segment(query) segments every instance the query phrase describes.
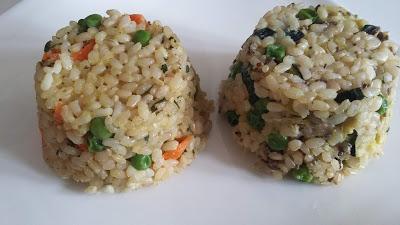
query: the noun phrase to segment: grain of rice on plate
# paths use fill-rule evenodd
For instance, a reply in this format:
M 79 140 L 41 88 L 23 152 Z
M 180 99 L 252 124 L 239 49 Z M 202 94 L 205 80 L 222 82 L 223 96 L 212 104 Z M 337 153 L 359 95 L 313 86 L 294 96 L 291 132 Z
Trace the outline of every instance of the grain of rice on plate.
M 213 106 L 199 86 L 199 78 L 192 66 L 185 51 L 176 35 L 167 26 L 163 26 L 157 21 L 150 23 L 140 14 L 126 15 L 114 10 L 108 10 L 106 18 L 96 14 L 90 15 L 59 30 L 45 46 L 43 60 L 37 63 L 35 78 L 36 97 L 38 105 L 39 127 L 42 134 L 43 155 L 46 162 L 63 178 L 71 178 L 78 182 L 86 183 L 88 192 L 104 191 L 109 192 L 130 190 L 143 186 L 157 183 L 190 164 L 198 151 L 204 147 L 211 124 L 209 116 Z
M 383 142 L 388 131 L 400 62 L 399 58 L 396 54 L 398 47 L 388 39 L 388 33 L 381 31 L 379 27 L 369 24 L 341 7 L 330 5 L 321 5 L 305 8 L 300 5 L 291 4 L 285 7 L 279 6 L 268 12 L 261 18 L 253 33 L 245 42 L 230 69 L 229 78 L 222 83 L 220 94 L 220 112 L 224 114 L 232 127 L 234 137 L 241 147 L 258 155 L 260 160 L 257 164 L 264 171 L 278 178 L 289 175 L 302 182 L 327 183 L 338 183 L 347 175 L 354 173 L 365 166 L 369 160 L 382 154 Z

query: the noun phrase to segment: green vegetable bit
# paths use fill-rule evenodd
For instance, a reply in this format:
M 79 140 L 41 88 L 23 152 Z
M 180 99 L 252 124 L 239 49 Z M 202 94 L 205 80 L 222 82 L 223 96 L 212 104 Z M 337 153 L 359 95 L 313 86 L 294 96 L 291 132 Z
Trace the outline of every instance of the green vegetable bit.
M 255 111 L 260 114 L 262 114 L 268 112 L 267 108 L 268 100 L 266 99 L 260 99 L 256 101 L 253 106 Z
M 112 137 L 113 133 L 109 132 L 105 125 L 105 117 L 95 117 L 97 118 L 93 118 L 90 123 L 90 133 L 101 140 Z
M 231 67 L 230 70 L 229 78 L 231 79 L 235 79 L 237 74 L 238 73 L 240 72 L 242 67 L 243 63 L 239 61 L 239 62 L 234 63 Z
M 380 108 L 376 111 L 381 115 L 384 115 L 386 112 L 388 108 L 388 102 L 386 98 L 382 95 L 378 95 L 382 98 L 382 103 Z
M 133 39 L 133 40 L 135 43 L 139 42 L 141 43 L 143 47 L 148 45 L 151 38 L 151 36 L 150 32 L 143 30 L 139 30 L 134 34 Z
M 265 122 L 262 117 L 260 113 L 254 110 L 252 110 L 247 113 L 247 120 L 250 126 L 255 129 L 259 131 L 261 131 L 265 125 Z
M 97 14 L 94 14 L 87 16 L 84 20 L 88 28 L 91 27 L 99 27 L 101 25 L 102 17 L 101 15 Z M 79 24 L 79 21 L 78 22 Z
M 150 155 L 135 154 L 131 159 L 130 157 L 130 163 L 135 169 L 140 170 L 144 170 L 150 167 L 152 163 L 152 160 Z
M 295 16 L 301 20 L 310 19 L 311 19 L 313 23 L 319 18 L 317 13 L 315 9 L 309 8 L 304 8 L 306 9 L 301 9 L 297 15 Z
M 271 149 L 275 151 L 281 151 L 285 150 L 288 146 L 288 141 L 287 137 L 281 135 L 281 134 L 273 132 L 274 133 L 270 133 L 267 138 L 267 143 L 270 148 Z
M 229 110 L 231 111 L 227 111 L 225 114 L 228 120 L 228 123 L 232 126 L 236 126 L 238 124 L 239 120 L 239 116 L 235 111 Z
M 243 66 L 241 69 L 242 81 L 245 85 L 248 93 L 249 99 L 248 99 L 250 103 L 251 104 L 253 105 L 259 98 L 255 93 L 254 81 L 253 81 L 249 72 L 247 68 L 243 68 Z
M 88 28 L 87 24 L 86 23 L 85 19 L 80 19 L 78 22 L 79 27 L 78 32 L 79 33 L 86 32 Z
M 164 63 L 161 67 L 161 69 L 163 72 L 164 73 L 168 71 L 168 66 L 165 64 Z
M 303 165 L 297 169 L 292 170 L 291 173 L 294 178 L 299 181 L 308 183 L 312 182 L 313 178 L 313 177 L 310 172 L 307 166 Z
M 101 139 L 95 136 L 91 135 L 90 135 L 88 139 L 89 147 L 88 145 L 89 152 L 99 152 L 104 150 L 104 145 L 103 147 L 102 141 Z
M 277 44 L 271 44 L 266 47 L 266 49 L 265 54 L 269 57 L 274 58 L 278 62 L 282 62 L 284 57 L 285 57 L 285 47 L 281 45 Z
M 48 41 L 48 43 L 47 41 L 44 47 L 44 52 L 47 52 L 51 49 L 52 45 L 52 41 Z

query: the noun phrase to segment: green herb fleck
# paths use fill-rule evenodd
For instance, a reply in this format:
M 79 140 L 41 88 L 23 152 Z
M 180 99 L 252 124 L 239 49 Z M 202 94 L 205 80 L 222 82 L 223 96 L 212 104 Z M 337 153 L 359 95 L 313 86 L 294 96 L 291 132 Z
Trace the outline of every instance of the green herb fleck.
M 165 101 L 167 100 L 164 98 L 154 103 L 151 107 L 151 111 L 154 112 L 158 109 L 157 108 L 156 105 Z
M 162 73 L 166 73 L 168 70 L 168 66 L 165 64 L 164 63 L 161 67 L 161 70 L 164 72 Z
M 172 101 L 174 102 L 178 109 L 180 109 L 180 107 L 177 101 L 176 100 Z
M 295 16 L 301 20 L 310 19 L 311 19 L 313 23 L 319 18 L 317 13 L 315 9 L 309 8 L 304 8 L 306 9 L 301 9 L 297 15 Z

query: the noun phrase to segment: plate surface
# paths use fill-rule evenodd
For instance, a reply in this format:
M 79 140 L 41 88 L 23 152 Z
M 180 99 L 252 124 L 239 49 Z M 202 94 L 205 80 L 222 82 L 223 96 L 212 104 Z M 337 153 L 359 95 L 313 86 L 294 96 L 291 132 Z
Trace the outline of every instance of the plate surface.
M 400 142 L 400 118 L 399 105 L 395 106 L 394 117 L 383 157 L 370 163 L 368 167 L 355 176 L 348 177 L 340 186 L 317 186 L 288 181 L 277 181 L 271 178 L 258 175 L 251 167 L 251 156 L 240 151 L 233 142 L 227 123 L 215 112 L 213 128 L 206 150 L 182 173 L 172 177 L 160 185 L 129 193 L 88 195 L 81 193 L 83 187 L 58 179 L 44 163 L 41 157 L 40 138 L 37 128 L 36 109 L 33 86 L 33 75 L 36 61 L 40 59 L 43 45 L 55 31 L 73 19 L 78 19 L 93 13 L 105 13 L 106 9 L 115 8 L 127 13 L 140 12 L 150 20 L 160 20 L 171 27 L 183 42 L 195 67 L 201 76 L 201 84 L 211 98 L 217 100 L 219 82 L 227 76 L 228 68 L 243 42 L 251 33 L 258 20 L 266 11 L 279 4 L 289 4 L 289 1 L 256 0 L 240 1 L 223 0 L 183 1 L 176 0 L 162 1 L 32 1 L 24 0 L 0 16 L 0 178 L 2 182 L 0 189 L 0 224 L 68 225 L 109 224 L 172 224 L 176 225 L 201 224 L 213 224 L 326 225 L 390 225 L 399 224 L 400 212 L 399 146 Z M 362 17 L 390 32 L 393 40 L 400 42 L 400 18 L 397 1 L 342 1 L 337 2 Z M 318 3 L 316 1 L 305 1 L 305 5 Z

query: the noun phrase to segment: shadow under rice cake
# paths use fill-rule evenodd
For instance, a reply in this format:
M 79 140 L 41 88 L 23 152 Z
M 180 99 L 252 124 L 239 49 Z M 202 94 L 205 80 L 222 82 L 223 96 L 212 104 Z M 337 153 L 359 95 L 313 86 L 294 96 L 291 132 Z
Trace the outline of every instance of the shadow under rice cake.
M 399 49 L 389 38 L 388 33 L 381 30 L 379 26 L 372 25 L 341 7 L 330 5 L 322 5 L 307 7 L 293 4 L 286 6 L 279 6 L 266 13 L 260 20 L 251 36 L 246 40 L 231 67 L 229 77 L 222 83 L 220 93 L 220 112 L 225 115 L 232 128 L 235 140 L 243 148 L 258 155 L 260 160 L 255 164 L 262 170 L 277 178 L 289 176 L 303 182 L 310 182 L 322 184 L 341 182 L 344 177 L 357 171 L 365 166 L 370 159 L 382 155 L 384 140 L 388 132 L 400 62 L 396 53 Z
M 150 23 L 140 14 L 122 14 L 115 10 L 108 10 L 106 18 L 96 14 L 90 15 L 59 30 L 45 46 L 42 60 L 36 64 L 35 85 L 40 129 L 42 136 L 43 157 L 49 166 L 54 169 L 59 176 L 87 184 L 86 191 L 93 193 L 98 191 L 115 192 L 130 190 L 159 182 L 190 164 L 199 150 L 204 147 L 211 124 L 209 114 L 212 109 L 212 102 L 206 99 L 206 94 L 199 89 L 199 78 L 192 66 L 185 51 L 176 35 L 167 26 L 163 26 L 157 21 Z

